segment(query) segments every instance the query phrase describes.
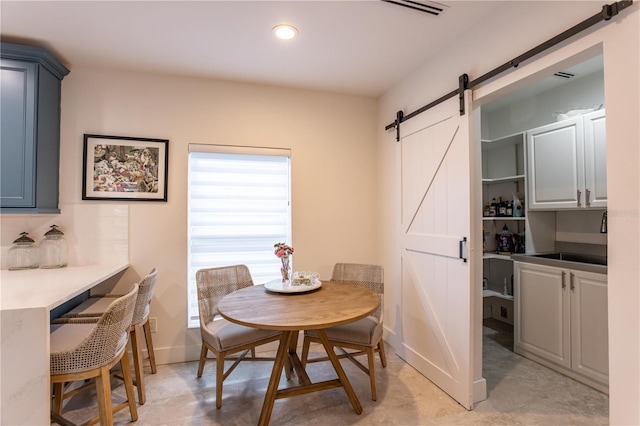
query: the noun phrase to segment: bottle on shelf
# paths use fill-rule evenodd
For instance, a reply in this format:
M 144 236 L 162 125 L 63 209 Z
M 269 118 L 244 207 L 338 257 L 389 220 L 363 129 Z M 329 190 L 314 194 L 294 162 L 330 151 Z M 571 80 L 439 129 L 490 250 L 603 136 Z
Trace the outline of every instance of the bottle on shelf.
M 497 198 L 493 198 L 490 204 L 489 213 L 489 217 L 493 217 L 497 216 L 498 202 L 496 199 Z
M 498 205 L 498 209 L 497 216 L 502 217 L 508 216 L 507 215 L 507 205 L 505 201 L 500 200 Z
M 524 217 L 523 200 L 517 193 L 513 193 L 513 216 L 516 217 Z

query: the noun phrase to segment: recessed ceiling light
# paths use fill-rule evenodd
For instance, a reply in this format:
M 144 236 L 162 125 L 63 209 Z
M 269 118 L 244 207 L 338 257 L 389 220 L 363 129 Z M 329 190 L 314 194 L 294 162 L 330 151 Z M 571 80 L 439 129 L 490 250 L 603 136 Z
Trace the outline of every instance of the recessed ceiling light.
M 298 30 L 294 27 L 290 25 L 284 24 L 275 26 L 272 30 L 273 34 L 278 38 L 286 40 L 291 39 L 297 36 Z

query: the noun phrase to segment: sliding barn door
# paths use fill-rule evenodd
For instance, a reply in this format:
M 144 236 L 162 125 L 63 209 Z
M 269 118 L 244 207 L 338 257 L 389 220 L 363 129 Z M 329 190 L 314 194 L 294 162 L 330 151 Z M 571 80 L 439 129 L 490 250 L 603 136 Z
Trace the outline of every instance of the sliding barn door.
M 399 355 L 466 408 L 471 409 L 473 404 L 471 359 L 472 355 L 471 275 L 467 244 L 470 234 L 472 207 L 471 203 L 470 110 L 468 100 L 465 115 L 459 115 L 459 99 L 455 97 L 401 124 L 401 222 L 398 239 L 401 253 L 401 345 Z

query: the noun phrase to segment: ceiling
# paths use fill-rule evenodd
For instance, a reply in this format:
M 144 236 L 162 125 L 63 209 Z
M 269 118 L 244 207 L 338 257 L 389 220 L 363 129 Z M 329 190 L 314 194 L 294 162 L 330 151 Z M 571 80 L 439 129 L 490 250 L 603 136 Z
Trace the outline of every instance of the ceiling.
M 281 85 L 377 97 L 427 61 L 430 56 L 447 47 L 447 43 L 460 36 L 463 30 L 488 18 L 501 1 L 441 1 L 446 10 L 438 17 L 378 0 L 308 1 L 16 1 L 1 0 L 0 5 L 0 34 L 3 41 L 46 47 L 73 72 L 75 67 L 95 67 Z M 298 27 L 300 37 L 287 41 L 276 40 L 270 30 L 282 22 Z
M 561 70 L 557 70 L 556 74 L 543 78 L 520 89 L 503 96 L 493 102 L 482 105 L 483 111 L 488 112 L 494 111 L 505 107 L 510 104 L 536 95 L 558 87 L 569 82 L 588 75 L 599 73 L 603 74 L 604 70 L 603 56 L 599 55 L 572 66 Z M 571 74 L 570 78 L 558 76 L 558 72 Z

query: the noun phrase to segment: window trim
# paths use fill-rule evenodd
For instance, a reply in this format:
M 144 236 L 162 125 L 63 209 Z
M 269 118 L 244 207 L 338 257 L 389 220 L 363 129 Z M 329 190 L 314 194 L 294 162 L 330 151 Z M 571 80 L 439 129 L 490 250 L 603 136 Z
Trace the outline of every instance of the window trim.
M 288 185 L 287 204 L 287 235 L 286 242 L 292 246 L 292 224 L 291 201 L 291 149 L 285 148 L 259 147 L 190 143 L 188 144 L 187 187 L 187 244 L 187 328 L 195 328 L 199 327 L 199 320 L 193 311 L 194 301 L 197 307 L 197 291 L 195 288 L 195 277 L 192 276 L 192 244 L 191 231 L 192 227 L 191 222 L 192 219 L 190 209 L 192 184 L 191 179 L 191 153 L 233 154 L 255 156 L 274 156 L 287 158 Z M 274 263 L 278 260 L 274 257 Z

